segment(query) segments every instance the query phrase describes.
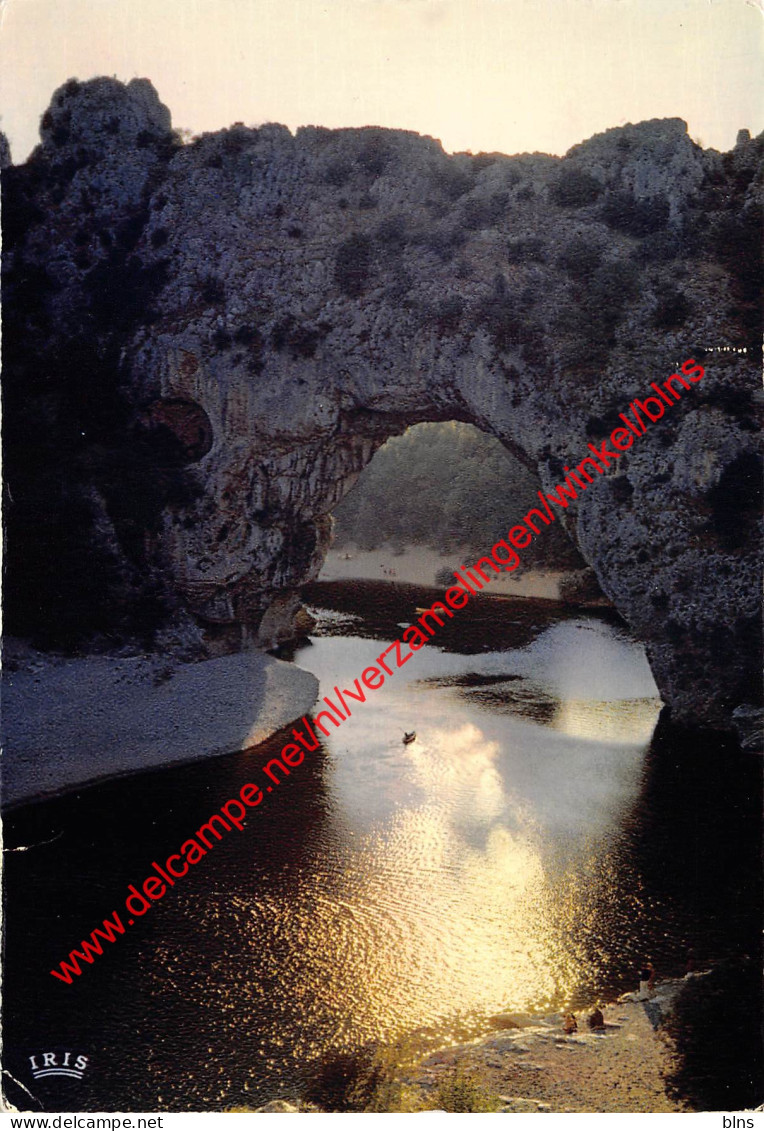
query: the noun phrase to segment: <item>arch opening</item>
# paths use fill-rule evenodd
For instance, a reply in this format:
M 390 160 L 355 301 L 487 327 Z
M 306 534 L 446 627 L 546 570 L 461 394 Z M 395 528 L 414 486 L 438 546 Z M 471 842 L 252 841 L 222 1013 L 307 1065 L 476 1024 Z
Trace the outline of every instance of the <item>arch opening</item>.
M 319 580 L 354 578 L 403 581 L 424 586 L 453 585 L 453 569 L 460 564 L 480 557 L 538 504 L 539 479 L 536 473 L 495 437 L 462 420 L 416 423 L 400 435 L 389 438 L 377 451 L 333 511 L 333 535 Z M 571 599 L 577 591 L 583 599 L 582 572 L 593 574 L 561 525 L 557 523 L 549 527 L 523 551 L 519 567 L 495 577 L 490 593 Z M 592 575 L 589 580 L 590 598 L 604 600 Z

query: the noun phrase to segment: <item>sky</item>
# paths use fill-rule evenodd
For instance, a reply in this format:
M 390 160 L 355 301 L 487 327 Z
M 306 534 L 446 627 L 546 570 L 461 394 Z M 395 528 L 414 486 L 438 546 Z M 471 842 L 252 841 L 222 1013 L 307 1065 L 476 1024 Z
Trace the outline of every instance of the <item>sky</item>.
M 731 149 L 738 129 L 764 130 L 764 0 L 0 0 L 0 128 L 9 136 L 14 162 L 23 161 L 38 140 L 38 124 L 54 89 L 73 76 L 82 80 L 102 74 L 120 78 L 149 77 L 172 113 L 174 125 L 199 133 L 234 123 L 338 126 L 378 125 L 408 129 L 439 138 L 446 150 L 560 153 L 604 128 L 656 117 L 683 117 L 692 137 L 708 148 Z

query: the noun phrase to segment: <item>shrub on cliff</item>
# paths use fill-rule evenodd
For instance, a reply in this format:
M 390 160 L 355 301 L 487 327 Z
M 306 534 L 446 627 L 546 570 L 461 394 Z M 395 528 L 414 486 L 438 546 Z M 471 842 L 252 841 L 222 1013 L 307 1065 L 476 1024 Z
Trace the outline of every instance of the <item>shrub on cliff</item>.
M 691 311 L 691 305 L 685 295 L 672 284 L 665 284 L 656 290 L 654 307 L 652 317 L 653 325 L 658 329 L 668 330 L 680 327 L 685 323 Z
M 550 198 L 552 202 L 562 207 L 581 207 L 596 202 L 602 191 L 602 185 L 594 176 L 584 170 L 573 168 L 564 168 L 560 173 L 557 180 L 550 189 Z
M 336 157 L 330 160 L 324 172 L 324 177 L 327 183 L 335 187 L 341 187 L 347 182 L 351 175 L 352 171 L 352 166 L 350 160 L 345 157 Z
M 468 199 L 464 206 L 464 226 L 469 230 L 493 227 L 506 217 L 509 200 L 509 194 L 505 192 L 497 192 L 488 197 L 476 197 Z
M 600 248 L 584 237 L 575 236 L 566 246 L 560 254 L 557 261 L 559 266 L 575 279 L 580 280 L 588 276 L 592 275 L 601 262 L 602 254 Z
M 616 260 L 601 264 L 593 273 L 584 275 L 570 291 L 570 301 L 561 305 L 555 317 L 554 331 L 560 339 L 559 353 L 563 364 L 578 375 L 598 375 L 607 362 L 608 355 L 616 340 L 616 332 L 624 314 L 626 303 L 635 295 L 639 280 L 639 273 L 633 263 L 627 260 Z
M 747 345 L 749 354 L 761 358 L 762 326 L 762 306 L 760 294 L 762 271 L 762 247 L 764 243 L 763 223 L 759 208 L 744 205 L 739 196 L 728 213 L 723 213 L 713 226 L 710 236 L 711 252 L 730 273 L 734 282 L 734 304 L 728 313 L 739 331 L 735 336 Z
M 452 201 L 456 200 L 469 191 L 473 186 L 473 178 L 468 171 L 456 164 L 455 158 L 452 157 L 433 166 L 430 171 L 430 179 L 435 189 L 443 196 Z
M 365 234 L 353 234 L 339 246 L 336 256 L 334 277 L 337 285 L 348 297 L 358 298 L 365 290 L 373 259 L 373 249 L 371 240 Z
M 447 336 L 457 333 L 461 325 L 461 321 L 464 310 L 464 300 L 458 295 L 450 295 L 441 300 L 436 309 L 435 320 L 439 334 Z
M 382 175 L 392 158 L 393 153 L 386 135 L 386 131 L 367 127 L 365 131 L 367 135 L 365 142 L 357 155 L 357 163 L 370 177 L 375 178 Z
M 524 298 L 509 293 L 505 276 L 499 272 L 495 277 L 492 290 L 476 308 L 478 320 L 483 324 L 493 340 L 495 347 L 502 352 L 520 347 L 523 358 L 530 363 L 543 363 L 544 358 L 543 343 L 543 330 L 528 317 L 527 307 L 535 301 L 532 290 L 525 287 Z
M 621 259 L 604 263 L 592 277 L 590 292 L 590 301 L 599 308 L 607 323 L 614 327 L 621 319 L 625 304 L 636 295 L 639 279 L 639 272 L 630 261 Z
M 507 258 L 509 263 L 544 263 L 546 259 L 545 242 L 537 236 L 510 240 L 507 249 Z
M 400 250 L 405 246 L 409 238 L 408 225 L 408 218 L 405 213 L 398 212 L 390 215 L 381 221 L 376 230 L 375 237 L 378 244 L 385 250 Z
M 501 1107 L 499 1096 L 487 1089 L 475 1075 L 461 1068 L 456 1068 L 450 1072 L 438 1087 L 436 1095 L 436 1107 L 450 1113 L 497 1113 Z
M 422 245 L 430 250 L 444 262 L 450 261 L 458 249 L 463 246 L 467 238 L 464 228 L 459 224 L 448 227 L 442 227 L 416 232 L 412 239 L 413 243 Z
M 601 217 L 608 226 L 627 235 L 640 238 L 660 230 L 667 225 L 669 217 L 669 205 L 665 197 L 659 195 L 639 200 L 629 191 L 618 191 L 609 194 L 601 209 Z

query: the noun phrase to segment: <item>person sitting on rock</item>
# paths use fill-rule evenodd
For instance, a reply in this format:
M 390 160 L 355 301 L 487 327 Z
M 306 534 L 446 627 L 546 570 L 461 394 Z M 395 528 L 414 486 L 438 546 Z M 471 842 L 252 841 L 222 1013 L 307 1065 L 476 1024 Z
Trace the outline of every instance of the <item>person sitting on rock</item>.
M 588 1025 L 591 1030 L 597 1031 L 605 1029 L 604 1017 L 602 1012 L 597 1005 L 588 1018 Z
M 648 1000 L 652 995 L 654 987 L 655 977 L 655 969 L 651 961 L 648 960 L 642 967 L 639 972 L 639 990 L 637 996 L 637 1000 Z
M 576 1017 L 571 1012 L 564 1015 L 563 1026 L 563 1030 L 566 1035 L 571 1035 L 577 1032 L 578 1027 Z

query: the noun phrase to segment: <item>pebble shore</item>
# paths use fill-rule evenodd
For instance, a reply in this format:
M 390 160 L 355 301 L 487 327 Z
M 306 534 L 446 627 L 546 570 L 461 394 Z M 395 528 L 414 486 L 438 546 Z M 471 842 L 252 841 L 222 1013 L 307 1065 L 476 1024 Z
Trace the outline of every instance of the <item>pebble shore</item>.
M 20 660 L 6 657 L 2 682 L 3 804 L 7 807 L 65 792 L 78 786 L 149 769 L 235 753 L 255 746 L 310 710 L 317 697 L 318 681 L 309 673 L 257 651 L 175 666 L 155 656 L 59 658 L 28 652 Z
M 427 1093 L 435 1093 L 442 1077 L 455 1067 L 473 1074 L 501 1099 L 503 1113 L 584 1112 L 588 1113 L 671 1112 L 687 1110 L 665 1092 L 664 1077 L 673 1065 L 673 1050 L 660 1025 L 684 982 L 675 980 L 660 983 L 650 1001 L 640 1002 L 630 993 L 603 1008 L 605 1027 L 600 1033 L 588 1029 L 585 1011 L 577 1015 L 578 1033 L 567 1037 L 562 1030 L 563 1014 L 535 1017 L 528 1015 L 509 1015 L 495 1019 L 505 1027 L 468 1044 L 442 1049 L 428 1056 L 413 1081 Z

